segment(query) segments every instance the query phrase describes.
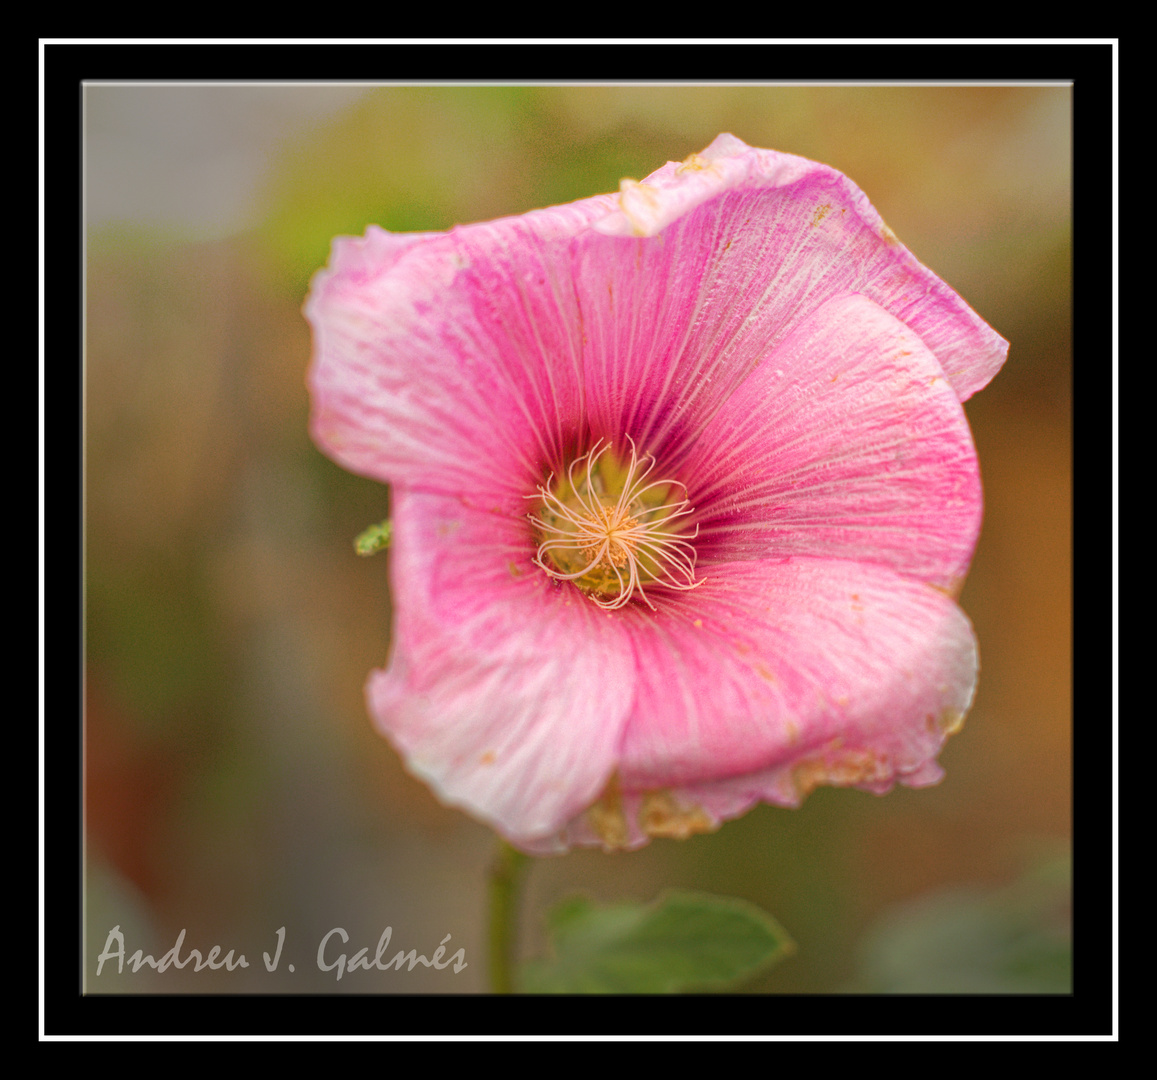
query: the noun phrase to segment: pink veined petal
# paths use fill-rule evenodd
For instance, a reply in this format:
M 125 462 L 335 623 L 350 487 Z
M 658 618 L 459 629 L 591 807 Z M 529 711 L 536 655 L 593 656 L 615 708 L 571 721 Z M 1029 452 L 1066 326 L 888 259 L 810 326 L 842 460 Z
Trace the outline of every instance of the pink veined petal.
M 470 498 L 475 505 L 516 512 L 547 464 L 557 463 L 584 425 L 581 322 L 571 276 L 568 240 L 609 209 L 609 195 L 565 206 L 458 229 L 445 234 L 394 237 L 372 228 L 364 239 L 338 238 L 329 269 L 316 277 L 305 311 L 315 334 L 314 361 L 308 377 L 313 399 L 311 431 L 324 450 L 352 471 L 383 480 Z
M 440 234 L 398 238 L 372 230 L 364 240 L 338 240 L 330 269 L 317 277 L 306 311 L 315 331 L 312 426 L 316 440 L 348 468 L 383 480 L 404 477 L 413 487 L 471 495 L 477 505 L 515 509 L 519 489 L 546 466 L 555 468 L 585 435 L 618 439 L 628 434 L 674 464 L 731 393 L 793 327 L 828 298 L 844 291 L 862 291 L 899 316 L 921 335 L 963 396 L 956 366 L 984 368 L 982 354 L 1003 357 L 1006 345 L 945 285 L 894 242 L 862 194 L 840 174 L 804 159 L 746 148 L 732 137 L 721 137 L 689 166 L 667 166 L 642 185 L 655 201 L 659 235 L 631 240 L 602 234 L 617 215 L 615 197 L 606 196 Z
M 621 740 L 615 784 L 592 808 L 572 818 L 558 835 L 521 845 L 534 854 L 576 846 L 640 847 L 653 836 L 681 837 L 710 830 L 761 802 L 796 807 L 816 785 L 855 786 L 881 795 L 897 783 L 922 787 L 942 777 L 936 757 L 971 705 L 978 669 L 975 639 L 967 616 L 943 593 L 884 568 L 822 559 L 796 559 L 715 566 L 705 584 L 693 592 L 666 596 L 655 618 L 630 608 L 621 619 L 633 642 L 638 666 L 636 699 Z
M 620 750 L 620 784 L 624 791 L 679 787 L 752 773 L 824 755 L 871 754 L 874 771 L 851 782 L 879 782 L 917 770 L 939 752 L 945 733 L 970 706 L 977 670 L 975 643 L 967 618 L 944 593 L 881 567 L 833 560 L 796 558 L 779 562 L 745 562 L 716 566 L 700 589 L 668 598 L 660 619 L 630 624 L 638 662 L 638 693 Z
M 366 689 L 370 712 L 416 774 L 448 804 L 463 807 L 516 843 L 550 836 L 595 799 L 614 769 L 616 749 L 634 693 L 634 660 L 620 624 L 569 586 L 559 588 L 534 566 L 527 522 L 466 508 L 458 499 L 395 490 L 395 537 L 391 552 L 391 572 L 397 616 L 394 651 L 387 670 L 373 672 Z
M 797 327 L 728 399 L 692 449 L 684 466 L 692 505 L 698 510 L 700 566 L 708 575 L 710 562 L 803 555 L 879 563 L 952 591 L 965 577 L 981 524 L 982 503 L 978 464 L 967 420 L 936 359 L 912 330 L 863 295 L 843 295 L 828 301 Z
M 883 568 L 827 560 L 793 559 L 775 563 L 738 563 L 714 568 L 714 575 L 697 591 L 667 598 L 659 618 L 623 620 L 633 639 L 638 665 L 637 695 L 619 750 L 618 787 L 630 837 L 625 846 L 646 842 L 640 816 L 660 805 L 674 819 L 698 820 L 701 832 L 763 800 L 793 807 L 817 784 L 852 785 L 883 793 L 897 781 L 915 786 L 933 782 L 941 775 L 935 758 L 970 706 L 977 674 L 976 647 L 970 624 L 958 607 L 942 593 Z M 563 835 L 567 842 L 597 842 L 590 820 L 579 817 Z
M 803 317 L 828 298 L 842 292 L 862 292 L 914 329 L 936 356 L 962 402 L 988 383 L 1005 361 L 1008 345 L 944 282 L 924 266 L 899 242 L 857 185 L 831 167 L 792 155 L 752 148 L 730 135 L 720 135 L 706 150 L 682 163 L 670 162 L 638 184 L 624 180 L 617 210 L 594 224 L 596 231 L 619 237 L 662 238 L 677 223 L 683 224 L 682 243 L 668 246 L 667 257 L 672 268 L 692 260 L 707 286 L 699 298 L 697 316 L 706 320 L 698 335 L 715 339 L 715 353 L 723 358 L 736 351 L 740 365 L 752 362 L 752 355 L 767 351 Z M 745 344 L 735 340 L 741 330 L 754 339 Z M 648 241 L 635 240 L 641 252 Z M 728 312 L 743 313 L 729 321 Z

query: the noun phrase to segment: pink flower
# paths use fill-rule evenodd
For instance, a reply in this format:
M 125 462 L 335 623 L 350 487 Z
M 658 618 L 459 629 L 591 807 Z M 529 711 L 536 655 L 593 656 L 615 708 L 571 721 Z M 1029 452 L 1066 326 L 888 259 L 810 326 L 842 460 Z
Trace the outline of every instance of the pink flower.
M 394 634 L 390 666 L 369 676 L 368 709 L 419 778 L 529 852 L 561 851 L 573 843 L 635 848 L 654 836 L 703 832 L 763 801 L 793 807 L 817 784 L 851 785 L 875 792 L 934 783 L 943 775 L 936 756 L 971 704 L 978 665 L 972 627 L 953 600 L 967 570 L 981 523 L 981 493 L 975 452 L 961 404 L 1002 366 L 1008 344 L 898 242 L 859 189 L 830 167 L 719 136 L 706 151 L 612 194 L 438 234 L 368 234 L 335 241 L 329 268 L 315 279 L 306 310 L 314 331 L 312 436 L 342 466 L 392 485 Z

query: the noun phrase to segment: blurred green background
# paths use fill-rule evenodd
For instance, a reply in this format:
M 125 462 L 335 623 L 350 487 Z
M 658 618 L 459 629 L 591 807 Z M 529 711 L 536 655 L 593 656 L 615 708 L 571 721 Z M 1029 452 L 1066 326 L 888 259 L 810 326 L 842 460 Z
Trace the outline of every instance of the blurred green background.
M 986 524 L 961 603 L 976 625 L 983 667 L 974 712 L 940 757 L 949 775 L 940 787 L 885 796 L 821 788 L 797 812 L 763 806 L 715 834 L 611 856 L 589 850 L 533 863 L 524 897 L 523 954 L 542 950 L 544 909 L 578 889 L 602 900 L 648 900 L 670 885 L 745 897 L 770 911 L 796 939 L 798 952 L 745 989 L 756 992 L 1063 991 L 1069 989 L 1070 683 L 1071 89 L 1064 87 L 416 87 L 86 86 L 87 340 L 86 375 L 86 987 L 89 992 L 479 992 L 485 990 L 484 875 L 495 845 L 490 831 L 439 803 L 371 729 L 361 693 L 368 671 L 386 661 L 390 620 L 387 555 L 355 557 L 353 536 L 388 513 L 387 489 L 339 470 L 307 439 L 309 332 L 300 312 L 311 275 L 326 263 L 331 237 L 376 223 L 393 230 L 435 230 L 609 191 L 706 146 L 719 132 L 830 163 L 859 183 L 899 237 L 1012 343 L 1005 371 L 968 405 L 986 486 Z M 353 973 L 338 981 L 314 963 L 319 939 L 339 925 L 350 934 L 350 954 L 393 926 L 392 946 L 431 954 L 445 936 L 466 950 L 466 970 Z M 248 970 L 95 975 L 95 958 L 118 923 L 128 947 L 161 956 L 186 929 L 185 947 L 244 951 Z M 260 961 L 287 927 L 280 970 L 269 975 Z

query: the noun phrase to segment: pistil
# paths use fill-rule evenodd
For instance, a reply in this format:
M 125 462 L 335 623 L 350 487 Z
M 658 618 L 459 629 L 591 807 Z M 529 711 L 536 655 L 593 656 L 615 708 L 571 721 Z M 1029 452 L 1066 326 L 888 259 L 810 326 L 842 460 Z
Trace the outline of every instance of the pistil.
M 542 501 L 537 515 L 527 515 L 536 528 L 540 542 L 534 562 L 553 578 L 573 582 L 600 606 L 611 610 L 625 606 L 636 593 L 654 610 L 643 586 L 657 585 L 684 591 L 703 583 L 695 577 L 696 550 L 691 542 L 699 533 L 684 534 L 681 520 L 694 512 L 687 501 L 685 485 L 673 480 L 647 480 L 656 465 L 652 455 L 638 456 L 633 441 L 626 466 L 607 453 L 611 445 L 599 440 L 590 451 L 571 462 L 564 479 L 552 485 L 553 476 L 533 497 Z

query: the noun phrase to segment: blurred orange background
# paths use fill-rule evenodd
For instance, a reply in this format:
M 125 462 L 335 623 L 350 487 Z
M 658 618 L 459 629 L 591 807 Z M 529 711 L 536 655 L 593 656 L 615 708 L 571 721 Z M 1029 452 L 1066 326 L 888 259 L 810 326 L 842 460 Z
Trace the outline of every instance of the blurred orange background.
M 372 730 L 361 693 L 368 672 L 387 658 L 390 617 L 387 556 L 356 558 L 352 538 L 388 513 L 388 490 L 333 466 L 307 438 L 309 335 L 300 307 L 336 233 L 360 234 L 370 222 L 395 230 L 436 230 L 604 192 L 705 147 L 719 132 L 830 163 L 860 185 L 902 241 L 1012 343 L 1005 371 L 967 404 L 987 494 L 984 532 L 960 602 L 976 626 L 983 668 L 973 714 L 941 756 L 948 778 L 936 788 L 878 796 L 821 788 L 797 811 L 762 807 L 714 834 L 613 856 L 590 850 L 533 863 L 525 890 L 521 949 L 527 957 L 544 949 L 543 911 L 576 889 L 602 900 L 648 900 L 670 885 L 742 896 L 769 910 L 797 940 L 797 953 L 743 989 L 760 992 L 920 989 L 1064 989 L 1067 971 L 1003 985 L 950 960 L 929 972 L 930 939 L 910 940 L 942 901 L 989 912 L 1030 911 L 1018 930 L 1062 949 L 1067 941 L 1071 688 L 1071 89 L 1067 87 L 342 87 L 338 86 L 86 86 L 86 989 L 90 992 L 480 992 L 485 990 L 485 871 L 496 841 L 486 828 L 440 804 Z M 313 961 L 321 937 L 338 925 L 370 953 L 387 925 L 397 947 L 431 954 L 447 933 L 470 961 L 465 971 L 359 972 L 338 981 Z M 95 959 L 115 923 L 128 947 L 161 956 L 186 929 L 186 948 L 244 951 L 248 970 L 95 975 Z M 259 961 L 286 926 L 285 960 L 273 975 Z M 908 946 L 918 957 L 902 972 L 884 968 Z

